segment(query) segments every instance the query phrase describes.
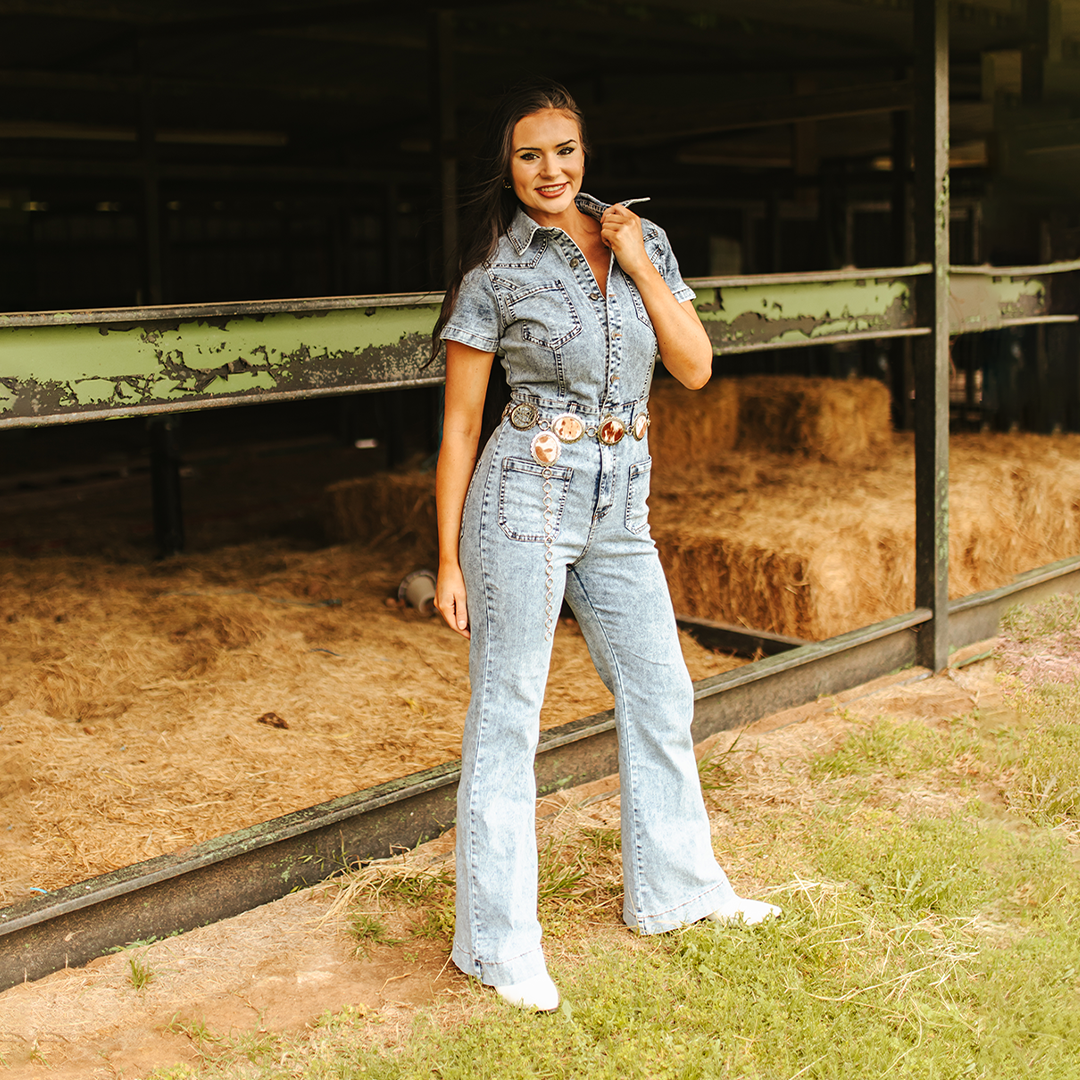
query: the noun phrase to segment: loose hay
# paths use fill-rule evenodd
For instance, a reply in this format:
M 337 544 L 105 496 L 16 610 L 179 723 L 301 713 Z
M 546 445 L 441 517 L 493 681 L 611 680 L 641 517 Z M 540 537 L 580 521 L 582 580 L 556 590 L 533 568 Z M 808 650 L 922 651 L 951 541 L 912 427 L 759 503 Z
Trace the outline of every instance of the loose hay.
M 28 897 L 32 888 L 50 890 L 456 758 L 469 694 L 466 642 L 436 620 L 399 607 L 391 600 L 402 577 L 417 565 L 409 558 L 349 546 L 304 552 L 268 540 L 160 563 L 118 563 L 88 556 L 0 557 L 0 906 Z M 541 722 L 547 728 L 610 708 L 611 699 L 593 669 L 577 627 L 563 623 L 555 637 L 551 678 Z M 692 675 L 700 679 L 739 664 L 683 640 Z
M 153 564 L 55 555 L 0 560 L 0 905 L 25 898 L 31 888 L 52 889 L 457 757 L 468 694 L 466 643 L 436 621 L 387 603 L 433 533 L 430 477 L 401 476 L 382 486 L 384 508 L 371 515 L 381 550 L 349 546 L 304 552 L 270 540 Z M 899 437 L 882 468 L 858 468 L 762 452 L 728 451 L 708 470 L 670 476 L 653 486 L 653 527 L 678 611 L 807 638 L 823 638 L 912 609 L 913 603 L 913 447 Z M 1080 552 L 1080 436 L 957 436 L 952 439 L 950 594 L 956 596 L 999 586 L 1021 572 Z M 543 727 L 569 721 L 610 707 L 576 627 L 562 624 L 556 637 Z M 684 652 L 695 680 L 726 670 L 738 663 L 706 652 L 684 637 Z

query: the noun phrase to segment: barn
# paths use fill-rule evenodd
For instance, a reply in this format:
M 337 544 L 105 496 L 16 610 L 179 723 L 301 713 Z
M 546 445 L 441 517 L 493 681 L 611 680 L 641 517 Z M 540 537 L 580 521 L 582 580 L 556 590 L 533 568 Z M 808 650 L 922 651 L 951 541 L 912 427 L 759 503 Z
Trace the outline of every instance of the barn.
M 450 823 L 460 719 L 468 693 L 464 651 L 409 592 L 433 558 L 432 464 L 438 448 L 442 370 L 427 350 L 479 131 L 493 95 L 524 76 L 551 75 L 570 87 L 588 116 L 593 147 L 586 188 L 607 202 L 640 197 L 671 238 L 716 353 L 711 386 L 692 396 L 658 373 L 653 402 L 653 530 L 668 572 L 698 693 L 699 736 L 914 662 L 940 670 L 953 649 L 990 635 L 1005 605 L 1080 586 L 1080 139 L 1080 6 L 1066 0 L 761 0 L 750 9 L 734 0 L 557 0 L 544 6 L 445 0 L 399 8 L 362 1 L 0 0 L 0 821 L 0 987 L 89 959 L 115 944 L 192 926 L 256 905 L 341 866 L 429 836 Z M 608 704 L 572 622 L 560 626 L 537 773 L 547 789 L 610 772 L 615 750 Z

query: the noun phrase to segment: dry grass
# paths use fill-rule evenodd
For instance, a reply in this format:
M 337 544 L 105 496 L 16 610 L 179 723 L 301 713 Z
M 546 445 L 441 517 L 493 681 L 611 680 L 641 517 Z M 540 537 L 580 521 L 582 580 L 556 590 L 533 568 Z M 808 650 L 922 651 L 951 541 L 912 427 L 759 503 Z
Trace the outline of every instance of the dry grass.
M 31 888 L 50 890 L 458 757 L 468 695 L 467 644 L 437 621 L 400 608 L 392 600 L 401 577 L 416 566 L 408 552 L 389 556 L 350 546 L 303 552 L 272 542 L 262 542 L 156 564 L 119 564 L 103 558 L 60 556 L 0 559 L 0 803 L 6 828 L 0 834 L 0 905 L 25 898 Z M 559 626 L 542 726 L 558 725 L 610 707 L 611 697 L 599 681 L 574 623 Z M 683 646 L 694 678 L 704 678 L 738 663 L 705 651 L 687 637 Z

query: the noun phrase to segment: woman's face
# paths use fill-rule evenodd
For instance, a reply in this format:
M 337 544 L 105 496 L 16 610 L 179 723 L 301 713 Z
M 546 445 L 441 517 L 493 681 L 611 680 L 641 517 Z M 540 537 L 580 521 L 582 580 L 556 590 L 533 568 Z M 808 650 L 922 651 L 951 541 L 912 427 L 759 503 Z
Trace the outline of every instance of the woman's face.
M 584 169 L 584 154 L 579 127 L 575 119 L 558 110 L 545 108 L 518 121 L 513 130 L 511 154 L 511 180 L 516 195 L 528 214 L 541 223 L 547 218 L 560 215 L 573 205 L 574 198 L 580 190 Z

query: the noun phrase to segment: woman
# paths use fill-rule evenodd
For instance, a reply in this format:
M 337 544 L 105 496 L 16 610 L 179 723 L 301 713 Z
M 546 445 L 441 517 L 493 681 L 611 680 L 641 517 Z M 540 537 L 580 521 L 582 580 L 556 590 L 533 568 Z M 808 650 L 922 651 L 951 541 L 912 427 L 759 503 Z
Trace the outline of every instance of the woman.
M 560 997 L 546 970 L 536 912 L 537 868 L 533 763 L 554 628 L 564 595 L 578 621 L 600 675 L 614 696 L 620 759 L 624 920 L 641 933 L 658 933 L 707 917 L 758 922 L 780 909 L 736 896 L 713 855 L 690 735 L 693 699 L 665 580 L 648 527 L 648 395 L 655 357 L 684 385 L 699 389 L 711 375 L 712 350 L 663 231 L 619 203 L 608 207 L 580 191 L 588 149 L 582 116 L 568 93 L 555 83 L 539 83 L 514 90 L 497 106 L 480 163 L 488 171 L 473 207 L 476 218 L 432 338 L 446 341 L 446 406 L 437 480 L 440 555 L 436 602 L 447 623 L 470 641 L 471 702 L 465 725 L 457 819 L 457 919 L 453 961 L 518 1006 L 546 1011 L 557 1007 Z M 485 395 L 495 354 L 499 354 L 512 395 L 499 426 L 476 462 Z

